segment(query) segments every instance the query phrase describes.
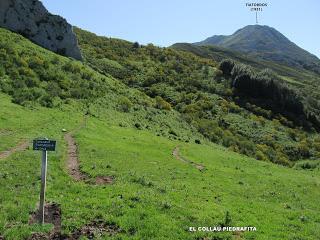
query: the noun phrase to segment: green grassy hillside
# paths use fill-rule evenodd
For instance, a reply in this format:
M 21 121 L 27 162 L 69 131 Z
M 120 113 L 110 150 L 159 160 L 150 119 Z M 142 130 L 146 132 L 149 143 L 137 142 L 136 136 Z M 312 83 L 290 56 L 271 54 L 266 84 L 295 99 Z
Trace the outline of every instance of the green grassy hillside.
M 40 153 L 27 149 L 23 151 L 16 148 L 23 142 L 31 143 L 35 137 L 47 137 L 58 141 L 57 151 L 49 154 L 47 202 L 59 204 L 62 212 L 61 232 L 65 236 L 78 236 L 96 222 L 104 224 L 105 231 L 95 230 L 95 239 L 195 239 L 200 240 L 219 239 L 316 239 L 320 233 L 319 206 L 318 202 L 320 185 L 318 135 L 313 132 L 307 132 L 284 119 L 256 106 L 246 109 L 236 104 L 230 97 L 229 89 L 214 61 L 170 49 L 161 49 L 150 45 L 146 47 L 121 40 L 101 38 L 77 29 L 86 61 L 82 63 L 55 54 L 36 46 L 19 35 L 0 29 L 0 170 L 0 239 L 13 240 L 35 238 L 35 233 L 52 231 L 53 225 L 28 224 L 30 217 L 37 207 L 40 184 Z M 189 227 L 201 226 L 256 226 L 257 232 L 235 233 L 222 233 L 188 232 Z M 85 175 L 85 179 L 77 181 L 72 178 L 68 164 L 70 143 L 65 140 L 65 132 L 73 132 L 80 172 Z M 112 184 L 95 184 L 98 177 L 112 177 Z M 290 168 L 271 163 L 270 161 L 294 167 Z M 196 167 L 200 165 L 205 168 L 201 171 Z M 257 161 L 246 154 L 264 161 Z M 261 113 L 271 115 L 264 118 Z
M 121 126 L 134 126 L 139 129 L 147 129 L 157 134 L 186 141 L 194 141 L 196 137 L 201 138 L 200 134 L 197 134 L 176 111 L 170 111 L 165 101 L 151 98 L 139 91 L 131 89 L 110 75 L 106 76 L 96 72 L 86 65 L 80 62 L 57 55 L 38 46 L 18 35 L 0 28 L 1 37 L 0 42 L 0 90 L 12 96 L 12 102 L 28 107 L 30 110 L 35 109 L 41 106 L 64 110 L 62 106 L 67 106 L 72 107 L 82 114 L 111 119 L 116 119 Z
M 2 117 L 9 109 L 13 114 L 9 119 L 0 118 L 0 126 L 10 126 L 12 132 L 20 132 L 20 127 L 15 120 L 20 118 L 32 120 L 33 126 L 26 126 L 24 138 L 30 140 L 36 136 L 44 134 L 58 140 L 57 152 L 49 154 L 47 201 L 61 204 L 63 232 L 67 234 L 96 219 L 115 224 L 124 230 L 109 239 L 238 239 L 230 233 L 188 233 L 188 226 L 215 226 L 225 223 L 227 211 L 231 219 L 230 226 L 256 226 L 258 231 L 241 234 L 240 239 L 315 239 L 319 234 L 319 207 L 317 203 L 320 180 L 319 170 L 308 171 L 289 169 L 268 163 L 255 161 L 214 145 L 206 145 L 188 144 L 155 135 L 145 130 L 137 130 L 131 127 L 119 127 L 113 122 L 90 117 L 85 128 L 76 133 L 75 137 L 79 146 L 81 169 L 91 177 L 110 175 L 115 177 L 115 184 L 104 186 L 95 186 L 73 181 L 66 171 L 66 145 L 61 128 L 74 129 L 82 120 L 82 116 L 70 109 L 64 111 L 50 110 L 42 108 L 32 112 L 24 108 L 11 103 L 8 97 L 1 95 L 0 108 Z M 28 225 L 29 213 L 35 209 L 38 201 L 40 164 L 40 153 L 28 150 L 0 160 L 0 197 L 1 204 L 0 225 L 0 234 L 7 239 L 24 239 L 33 232 L 50 230 L 50 226 Z M 201 172 L 193 166 L 175 159 L 172 155 L 173 148 L 180 146 L 182 156 L 205 166 L 206 170 Z M 12 134 L 5 139 L 13 144 L 18 141 L 20 136 Z M 42 128 L 45 117 L 57 120 Z
M 220 144 L 234 151 L 254 157 L 260 160 L 270 161 L 292 167 L 296 161 L 307 159 L 318 159 L 319 155 L 317 151 L 318 139 L 314 132 L 306 132 L 302 130 L 280 112 L 273 112 L 266 108 L 262 108 L 254 103 L 244 100 L 240 104 L 228 79 L 223 76 L 221 71 L 218 67 L 218 62 L 201 55 L 197 56 L 189 52 L 183 51 L 177 51 L 171 48 L 159 48 L 152 45 L 141 46 L 137 43 L 131 43 L 127 41 L 97 36 L 93 34 L 76 28 L 80 46 L 86 63 L 99 72 L 108 76 L 111 75 L 131 87 L 138 89 L 153 98 L 161 97 L 171 105 L 173 109 L 181 113 L 184 119 L 210 141 Z M 303 149 L 307 149 L 309 153 L 305 154 Z

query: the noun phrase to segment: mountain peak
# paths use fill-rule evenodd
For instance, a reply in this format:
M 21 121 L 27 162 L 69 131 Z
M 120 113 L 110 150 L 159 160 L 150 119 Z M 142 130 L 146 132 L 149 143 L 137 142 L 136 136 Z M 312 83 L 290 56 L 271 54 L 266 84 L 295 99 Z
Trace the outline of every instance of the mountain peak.
M 195 45 L 203 46 L 208 45 L 214 45 L 245 53 L 253 57 L 276 62 L 291 66 L 305 68 L 320 73 L 320 60 L 315 56 L 303 49 L 299 47 L 274 28 L 266 25 L 248 25 L 238 30 L 230 36 L 217 35 L 213 36 L 201 42 L 195 43 Z

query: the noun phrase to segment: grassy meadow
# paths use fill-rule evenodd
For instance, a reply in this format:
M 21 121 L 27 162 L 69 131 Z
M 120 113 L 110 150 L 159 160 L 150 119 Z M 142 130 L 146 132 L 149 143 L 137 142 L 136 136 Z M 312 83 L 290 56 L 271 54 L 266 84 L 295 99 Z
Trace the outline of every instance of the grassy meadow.
M 318 202 L 320 179 L 319 170 L 309 171 L 291 169 L 269 163 L 254 160 L 229 151 L 219 146 L 207 143 L 201 145 L 182 142 L 131 127 L 121 127 L 113 121 L 89 117 L 86 126 L 74 135 L 79 147 L 80 168 L 92 178 L 99 176 L 115 176 L 115 182 L 110 185 L 97 186 L 75 181 L 68 175 L 66 168 L 66 146 L 61 128 L 74 129 L 83 121 L 81 114 L 71 108 L 59 111 L 42 108 L 31 111 L 14 104 L 5 95 L 1 95 L 0 109 L 2 117 L 0 121 L 1 130 L 10 130 L 12 134 L 7 136 L 5 141 L 11 146 L 22 138 L 30 140 L 39 134 L 43 134 L 58 141 L 57 151 L 49 154 L 49 161 L 47 191 L 47 201 L 61 204 L 62 212 L 62 231 L 67 234 L 87 223 L 97 219 L 116 224 L 123 230 L 114 236 L 102 235 L 97 239 L 316 239 L 319 235 L 320 223 Z M 30 149 L 0 160 L 0 234 L 9 240 L 25 239 L 33 232 L 49 231 L 51 226 L 28 225 L 29 214 L 37 207 L 40 184 L 40 153 Z M 218 226 L 226 223 L 226 215 L 229 215 L 228 222 L 229 226 L 255 226 L 258 231 L 235 235 L 228 233 L 218 233 L 188 232 L 188 226 Z M 190 164 L 175 159 L 171 154 L 175 146 L 180 146 L 182 156 L 205 166 L 206 170 L 201 172 Z M 20 135 L 13 134 L 21 130 L 18 118 L 30 119 L 30 126 L 24 125 Z M 15 116 L 3 117 L 8 109 L 16 110 L 11 112 Z M 43 125 L 45 119 L 50 123 Z M 2 150 L 7 148 L 1 143 Z M 3 128 L 10 125 L 10 129 Z

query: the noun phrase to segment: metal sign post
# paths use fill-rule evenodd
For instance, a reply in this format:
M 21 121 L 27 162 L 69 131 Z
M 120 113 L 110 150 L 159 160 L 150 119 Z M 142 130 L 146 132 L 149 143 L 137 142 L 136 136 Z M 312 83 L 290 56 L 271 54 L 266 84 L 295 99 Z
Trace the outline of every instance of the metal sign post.
M 41 183 L 40 196 L 39 215 L 39 220 L 40 224 L 44 224 L 44 217 L 45 213 L 44 209 L 45 205 L 45 197 L 46 185 L 47 165 L 47 151 L 55 151 L 56 143 L 56 141 L 49 140 L 45 139 L 41 140 L 34 140 L 33 143 L 33 150 L 41 150 L 42 152 L 42 159 L 41 178 Z
M 44 212 L 45 196 L 46 184 L 47 166 L 47 151 L 42 151 L 42 161 L 41 178 L 41 183 L 40 198 L 39 213 L 40 219 L 40 223 L 43 224 L 44 224 Z

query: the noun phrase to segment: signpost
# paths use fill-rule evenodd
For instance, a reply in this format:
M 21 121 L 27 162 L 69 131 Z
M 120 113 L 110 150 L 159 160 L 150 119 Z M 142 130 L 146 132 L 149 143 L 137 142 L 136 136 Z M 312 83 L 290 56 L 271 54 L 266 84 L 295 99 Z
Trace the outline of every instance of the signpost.
M 255 12 L 256 14 L 256 24 L 259 24 L 258 17 L 258 12 L 262 12 L 263 10 L 263 8 L 268 7 L 268 3 L 264 3 L 258 2 L 260 3 L 254 2 L 252 3 L 246 3 L 246 8 L 247 6 L 250 10 L 251 11 Z
M 35 139 L 37 140 L 33 140 L 33 150 L 42 151 L 42 159 L 41 178 L 41 184 L 40 197 L 39 214 L 40 220 L 40 224 L 44 224 L 44 215 L 45 195 L 46 185 L 47 165 L 47 151 L 55 151 L 56 145 L 56 141 L 45 139 Z

